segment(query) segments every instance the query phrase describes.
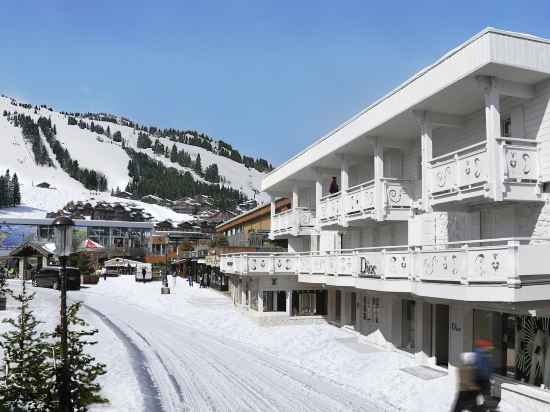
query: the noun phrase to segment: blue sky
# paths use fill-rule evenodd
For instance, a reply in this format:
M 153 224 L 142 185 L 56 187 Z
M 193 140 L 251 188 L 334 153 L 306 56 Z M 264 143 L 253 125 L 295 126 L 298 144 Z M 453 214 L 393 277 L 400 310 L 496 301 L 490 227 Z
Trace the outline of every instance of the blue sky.
M 281 163 L 434 60 L 487 26 L 528 33 L 550 38 L 550 5 L 547 0 L 532 0 L 529 7 L 518 1 L 314 1 L 146 1 L 51 1 L 45 2 L 31 1 L 3 2 L 0 29 L 0 92 L 37 104 L 49 104 L 64 111 L 102 111 L 125 115 L 142 124 L 200 130 L 233 144 L 243 153 L 266 158 L 276 164 Z

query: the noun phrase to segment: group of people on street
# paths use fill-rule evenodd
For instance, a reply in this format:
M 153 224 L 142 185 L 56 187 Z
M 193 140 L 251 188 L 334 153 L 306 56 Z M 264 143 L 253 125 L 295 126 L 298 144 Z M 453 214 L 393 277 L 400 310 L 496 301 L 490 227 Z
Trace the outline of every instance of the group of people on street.
M 205 275 L 200 275 L 199 280 L 199 288 L 206 288 L 210 286 L 210 282 L 208 277 Z M 188 275 L 187 278 L 188 283 L 190 287 L 193 287 L 194 280 L 192 275 Z
M 458 372 L 458 394 L 453 407 L 453 412 L 461 412 L 465 410 L 472 412 L 491 411 L 496 410 L 498 403 L 491 395 L 491 379 L 493 371 L 492 369 L 491 352 L 493 346 L 491 342 L 487 340 L 477 340 L 474 352 L 469 352 L 461 354 L 462 364 Z

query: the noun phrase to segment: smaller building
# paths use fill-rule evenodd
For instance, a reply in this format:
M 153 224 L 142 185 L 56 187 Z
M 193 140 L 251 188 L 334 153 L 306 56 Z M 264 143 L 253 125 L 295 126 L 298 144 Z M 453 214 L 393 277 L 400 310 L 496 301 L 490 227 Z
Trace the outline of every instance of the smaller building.
M 287 249 L 287 241 L 283 239 L 273 242 L 269 240 L 269 235 L 271 228 L 271 206 L 268 204 L 260 206 L 224 221 L 216 227 L 216 232 L 218 236 L 224 236 L 227 240 L 229 246 L 238 247 L 274 248 L 279 247 Z M 290 209 L 291 204 L 289 199 L 282 198 L 275 201 L 275 208 L 277 212 L 281 212 Z

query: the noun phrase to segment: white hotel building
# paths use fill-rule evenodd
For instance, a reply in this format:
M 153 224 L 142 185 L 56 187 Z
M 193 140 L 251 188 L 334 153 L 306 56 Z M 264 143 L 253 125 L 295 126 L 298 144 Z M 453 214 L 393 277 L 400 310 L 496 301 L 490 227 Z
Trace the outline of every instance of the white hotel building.
M 240 277 L 287 278 L 328 291 L 327 304 L 328 320 L 337 325 L 351 327 L 375 345 L 410 353 L 419 363 L 450 368 L 459 365 L 460 353 L 472 350 L 475 339 L 489 339 L 495 344 L 494 359 L 498 374 L 495 390 L 502 398 L 530 410 L 550 410 L 550 212 L 550 40 L 488 28 L 449 53 L 270 173 L 264 180 L 262 189 L 275 198 L 283 195 L 292 199 L 292 210 L 278 215 L 272 207 L 272 238 L 288 238 L 288 254 L 235 254 L 221 258 L 222 271 Z M 327 194 L 332 176 L 337 176 L 340 192 Z M 314 220 L 314 226 L 301 227 L 301 222 Z

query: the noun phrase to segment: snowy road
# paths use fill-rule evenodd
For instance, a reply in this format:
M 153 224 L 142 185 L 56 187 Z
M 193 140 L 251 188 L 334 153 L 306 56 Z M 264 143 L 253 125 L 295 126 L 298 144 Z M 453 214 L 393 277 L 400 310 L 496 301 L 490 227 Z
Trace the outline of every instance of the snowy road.
M 107 295 L 96 293 L 92 288 L 81 293 L 86 308 L 98 316 L 126 345 L 140 384 L 146 410 L 151 411 L 307 411 L 374 411 L 383 409 L 368 399 L 327 378 L 250 345 L 205 331 L 190 320 L 176 315 L 147 310 L 143 306 Z M 156 387 L 151 387 L 151 381 L 155 381 Z

